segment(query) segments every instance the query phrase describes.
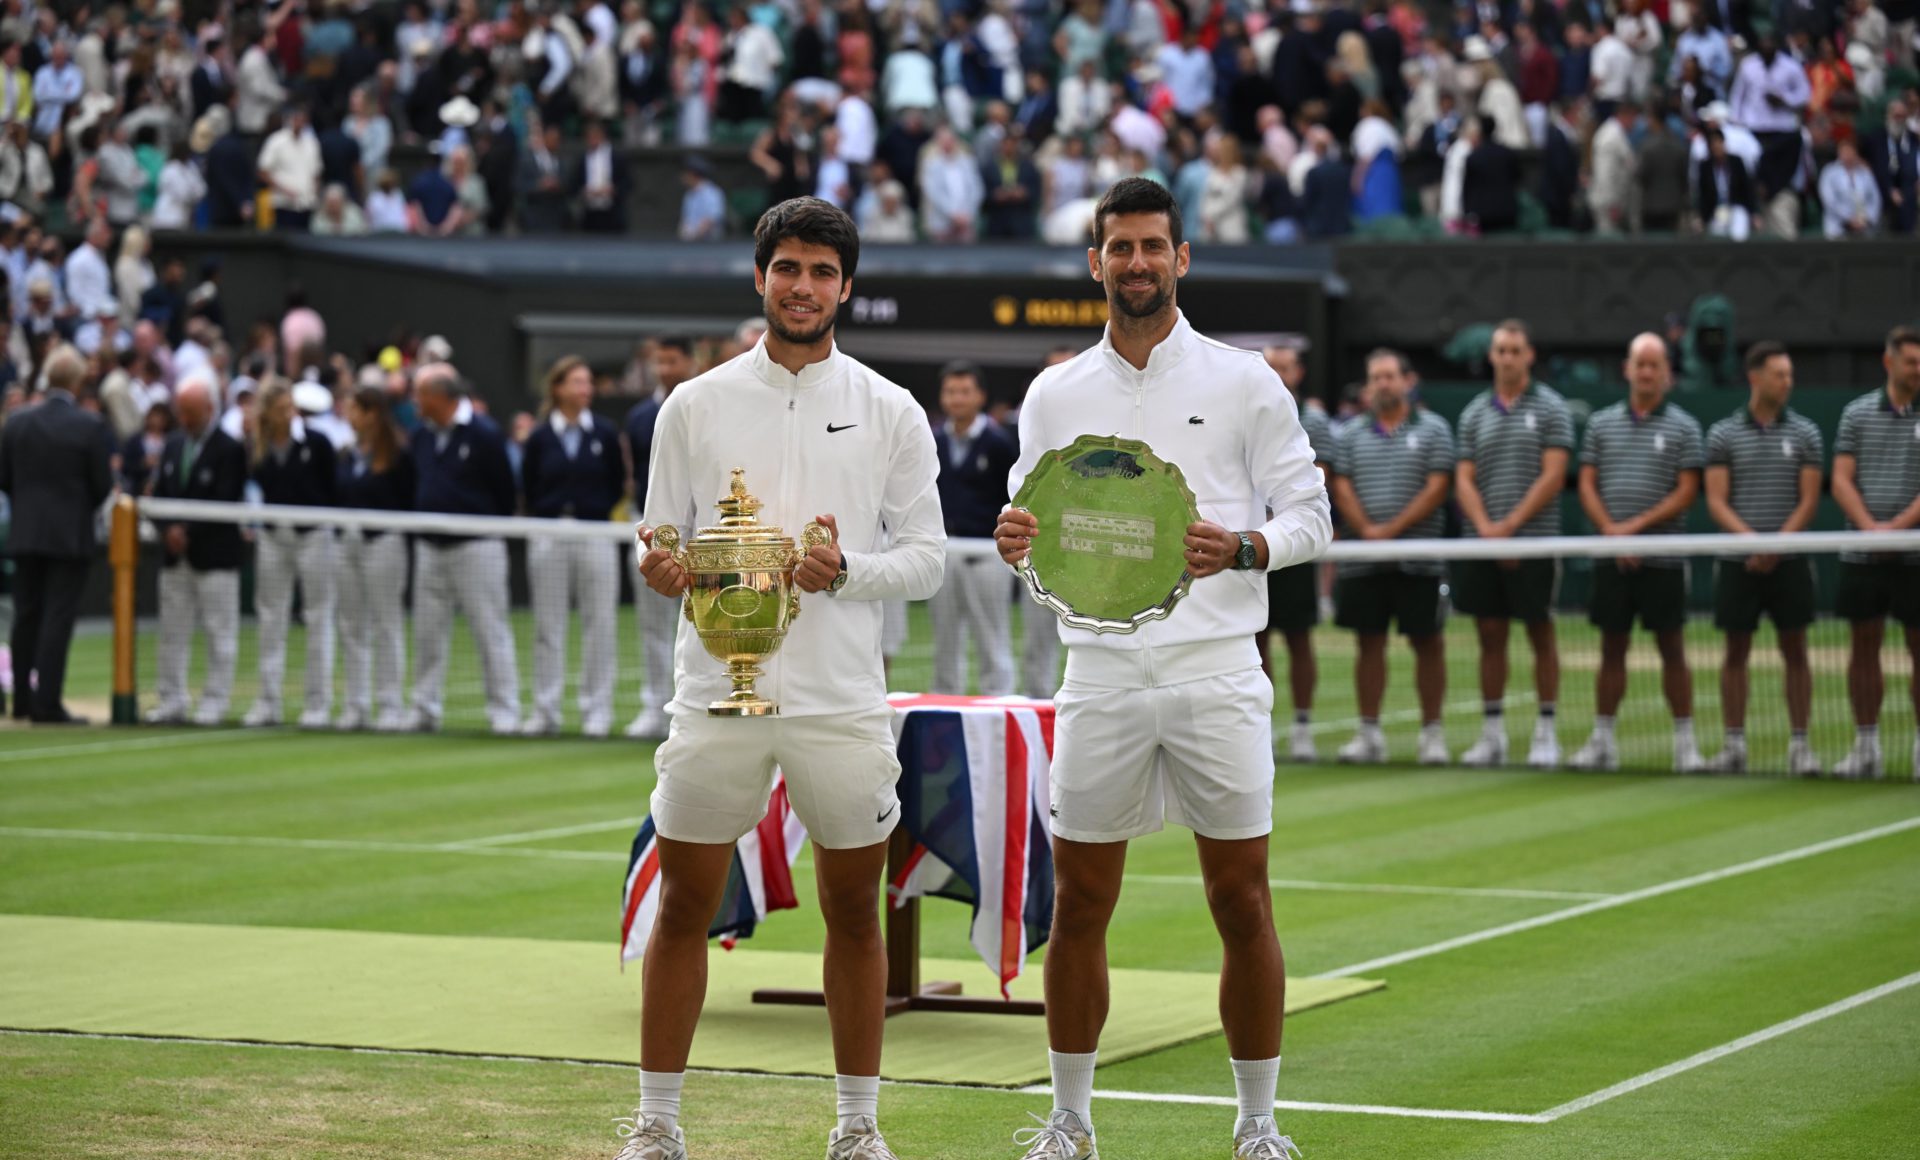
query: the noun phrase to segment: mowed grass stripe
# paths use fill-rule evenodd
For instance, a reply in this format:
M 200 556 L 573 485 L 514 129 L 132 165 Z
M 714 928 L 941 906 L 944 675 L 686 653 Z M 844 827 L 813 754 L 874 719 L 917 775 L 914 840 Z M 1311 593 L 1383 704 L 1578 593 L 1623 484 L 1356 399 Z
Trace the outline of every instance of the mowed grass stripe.
M 1389 988 L 1362 1003 L 1290 1022 L 1285 1047 L 1288 1098 L 1479 1108 L 1527 1113 L 1540 1111 L 1902 975 L 1920 963 L 1920 911 L 1910 906 L 1910 877 L 1920 862 L 1920 833 L 1910 833 L 1500 940 L 1478 944 L 1381 972 Z M 1101 1075 L 1101 1085 L 1190 1092 L 1220 1073 L 1224 1046 L 1215 1040 L 1116 1065 Z

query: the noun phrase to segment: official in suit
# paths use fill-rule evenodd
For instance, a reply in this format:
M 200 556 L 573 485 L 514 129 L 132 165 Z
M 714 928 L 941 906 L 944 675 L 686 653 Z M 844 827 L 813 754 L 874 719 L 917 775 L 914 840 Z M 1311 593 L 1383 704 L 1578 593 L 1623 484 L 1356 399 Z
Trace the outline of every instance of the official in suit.
M 185 722 L 192 707 L 187 681 L 195 628 L 204 632 L 207 643 L 206 681 L 192 721 L 205 725 L 218 724 L 225 716 L 233 684 L 238 644 L 239 574 L 244 552 L 238 523 L 162 521 L 157 524 L 166 551 L 159 580 L 161 629 L 156 687 L 158 703 L 147 719 L 156 724 Z M 217 389 L 209 372 L 195 371 L 177 386 L 174 405 L 180 427 L 168 440 L 151 492 L 157 498 L 178 498 L 239 503 L 247 481 L 246 453 L 239 442 L 221 430 L 216 417 Z
M 1707 132 L 1708 156 L 1698 163 L 1695 185 L 1695 193 L 1699 217 L 1709 235 L 1744 241 L 1750 236 L 1754 199 L 1751 178 L 1744 161 L 1728 151 L 1724 137 L 1718 130 L 1710 128 Z
M 298 723 L 308 730 L 330 725 L 335 641 L 336 541 L 334 530 L 269 521 L 259 531 L 256 550 L 255 607 L 258 620 L 259 685 L 256 700 L 242 721 L 249 727 L 280 725 L 287 645 L 296 581 L 300 589 L 306 628 L 304 707 Z M 262 389 L 256 403 L 257 417 L 248 444 L 250 472 L 265 504 L 330 508 L 337 503 L 336 453 L 330 440 L 300 419 L 290 384 L 274 379 Z
M 611 730 L 620 551 L 602 539 L 536 539 L 530 544 L 529 577 L 535 620 L 533 708 L 521 731 L 532 736 L 558 732 L 566 672 L 569 601 L 578 609 L 581 624 L 582 670 L 577 688 L 583 734 L 600 738 Z M 579 357 L 560 359 L 546 375 L 543 418 L 525 442 L 522 476 L 526 514 L 538 518 L 606 523 L 623 495 L 626 482 L 625 459 L 613 425 L 597 420 L 590 409 L 595 387 L 591 368 Z
M 422 534 L 415 543 L 413 730 L 434 731 L 440 728 L 452 618 L 456 608 L 466 617 L 479 657 L 490 729 L 497 734 L 518 732 L 520 702 L 514 640 L 509 618 L 508 553 L 501 538 L 463 534 Z M 412 435 L 411 452 L 416 474 L 415 510 L 466 516 L 510 516 L 515 509 L 516 488 L 504 437 L 496 425 L 476 412 L 453 365 L 435 362 L 418 371 L 415 387 L 416 405 L 422 422 Z
M 670 722 L 664 708 L 675 695 L 674 645 L 680 613 L 677 602 L 652 599 L 643 592 L 637 593 L 635 603 L 643 653 L 643 680 L 639 691 L 640 711 L 624 731 L 629 738 L 658 740 L 666 738 Z M 632 485 L 633 512 L 644 511 L 655 427 L 662 403 L 681 384 L 695 373 L 691 339 L 676 334 L 656 337 L 650 360 L 651 376 L 658 385 L 653 395 L 640 401 L 627 413 L 622 433 Z
M 529 147 L 519 154 L 515 184 L 519 195 L 521 231 L 528 234 L 547 234 L 564 232 L 571 226 L 566 167 L 560 155 L 561 135 L 559 126 L 551 126 L 530 134 Z
M 45 372 L 48 387 L 39 403 L 16 414 L 0 432 L 0 489 L 11 497 L 13 516 L 9 546 L 15 562 L 15 612 L 10 641 L 15 697 L 14 716 L 45 724 L 86 723 L 68 713 L 63 702 L 65 670 L 79 601 L 95 551 L 94 512 L 111 492 L 110 435 L 104 420 L 77 407 L 76 395 L 85 376 L 85 363 L 79 353 L 64 345 L 50 356 Z
M 586 232 L 620 234 L 628 228 L 626 204 L 630 190 L 630 180 L 624 163 L 611 146 L 603 126 L 598 121 L 588 121 L 585 132 L 585 152 L 574 168 L 570 187 L 581 203 L 581 229 Z
M 341 536 L 337 618 L 345 702 L 334 727 L 344 731 L 368 728 L 390 733 L 404 727 L 403 682 L 405 677 L 404 600 L 408 568 L 407 536 L 397 531 L 348 529 Z M 360 386 L 348 403 L 347 415 L 356 443 L 340 458 L 337 497 L 341 507 L 382 511 L 412 511 L 417 489 L 415 471 L 405 434 L 395 419 L 383 385 Z
M 949 546 L 943 583 L 928 605 L 935 631 L 934 665 L 931 692 L 967 694 L 967 642 L 971 636 L 978 654 L 978 693 L 994 697 L 1013 693 L 1013 669 L 1010 636 L 1011 601 L 1006 571 L 991 546 L 999 513 L 1008 505 L 1007 478 L 1018 457 L 1015 441 L 985 413 L 987 398 L 979 368 L 967 362 L 952 362 L 941 370 L 939 400 L 945 419 L 934 431 L 939 465 L 938 485 Z
M 1920 185 L 1920 141 L 1907 125 L 1910 112 L 1905 99 L 1896 98 L 1889 103 L 1884 124 L 1860 133 L 1859 144 L 1860 152 L 1872 170 L 1887 212 L 1888 231 L 1898 234 L 1912 234 L 1916 221 L 1916 187 Z

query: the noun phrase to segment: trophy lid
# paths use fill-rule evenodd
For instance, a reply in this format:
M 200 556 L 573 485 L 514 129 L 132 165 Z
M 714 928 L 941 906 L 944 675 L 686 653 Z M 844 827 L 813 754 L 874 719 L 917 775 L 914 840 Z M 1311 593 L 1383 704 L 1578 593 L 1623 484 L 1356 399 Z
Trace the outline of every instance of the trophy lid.
M 701 528 L 697 540 L 702 541 L 722 541 L 734 543 L 745 541 L 761 542 L 787 540 L 780 526 L 761 524 L 756 517 L 764 505 L 757 497 L 749 493 L 744 482 L 744 468 L 733 468 L 731 472 L 731 481 L 728 494 L 714 504 L 722 514 L 721 524 Z

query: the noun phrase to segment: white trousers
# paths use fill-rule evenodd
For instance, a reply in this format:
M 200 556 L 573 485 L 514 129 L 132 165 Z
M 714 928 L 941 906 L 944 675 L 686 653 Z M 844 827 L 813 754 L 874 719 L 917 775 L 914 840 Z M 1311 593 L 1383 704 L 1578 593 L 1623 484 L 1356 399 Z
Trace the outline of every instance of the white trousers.
M 324 716 L 331 708 L 335 635 L 336 543 L 333 531 L 323 528 L 302 535 L 289 528 L 264 528 L 257 540 L 255 606 L 258 620 L 259 702 L 278 710 L 282 704 L 286 651 L 296 581 L 302 591 L 306 638 L 304 710 Z
M 664 711 L 675 695 L 674 653 L 678 624 L 683 614 L 681 600 L 662 597 L 648 588 L 639 577 L 636 560 L 634 573 L 636 615 L 643 654 L 643 677 L 639 692 L 641 711 Z
M 340 547 L 337 609 L 342 663 L 344 669 L 346 708 L 368 722 L 397 723 L 403 710 L 403 683 L 405 674 L 404 595 L 408 562 L 405 535 L 389 533 L 368 539 L 356 530 L 346 532 Z
M 577 699 L 583 725 L 603 731 L 611 725 L 616 643 L 616 614 L 621 553 L 617 546 L 601 541 L 571 539 L 535 540 L 531 542 L 528 569 L 535 624 L 533 705 L 536 715 L 556 728 L 563 718 L 561 705 L 566 677 L 570 602 L 579 612 L 582 637 L 582 666 Z
M 1013 690 L 1010 627 L 1011 603 L 1006 566 L 995 556 L 947 554 L 943 584 L 928 603 L 935 634 L 932 693 L 967 694 L 967 640 L 971 636 L 979 655 L 979 694 L 990 696 L 1009 695 Z
M 454 609 L 466 617 L 476 648 L 484 684 L 489 725 L 496 733 L 516 729 L 519 715 L 519 687 L 513 634 L 509 618 L 508 558 L 505 543 L 496 539 L 480 539 L 444 545 L 417 542 L 415 550 L 414 656 L 413 704 L 416 713 L 428 726 L 440 723 Z
M 1052 611 L 1032 599 L 1025 583 L 1015 577 L 1016 591 L 1023 618 L 1022 696 L 1037 699 L 1052 699 L 1060 687 L 1059 657 L 1060 653 L 1059 620 Z
M 207 644 L 206 679 L 196 720 L 209 724 L 218 722 L 227 712 L 235 675 L 239 624 L 239 570 L 233 569 L 195 570 L 183 562 L 161 570 L 159 581 L 161 631 L 157 663 L 157 710 L 166 715 L 184 715 L 192 704 L 187 682 L 195 629 L 205 632 Z

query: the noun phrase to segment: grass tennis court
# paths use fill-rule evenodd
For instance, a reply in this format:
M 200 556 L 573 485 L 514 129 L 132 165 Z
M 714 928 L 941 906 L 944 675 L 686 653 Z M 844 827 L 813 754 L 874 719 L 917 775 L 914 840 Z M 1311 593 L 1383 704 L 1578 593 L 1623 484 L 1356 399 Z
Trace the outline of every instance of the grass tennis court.
M 1282 1123 L 1310 1157 L 1908 1157 L 1920 1125 L 1920 906 L 1920 787 L 1891 784 L 1316 767 L 1282 769 L 1273 838 L 1276 903 L 1291 974 L 1384 979 L 1386 989 L 1299 1014 L 1289 1023 L 1280 1096 Z M 345 737 L 283 732 L 37 731 L 0 733 L 0 914 L 209 928 L 241 944 L 287 928 L 330 948 L 363 934 L 602 944 L 612 974 L 623 854 L 651 786 L 650 747 L 621 742 Z M 631 1068 L 204 1043 L 0 1034 L 0 1155 L 27 1157 L 611 1157 L 610 1120 L 635 1102 Z M 1104 1157 L 1226 1157 L 1231 1109 L 1191 1101 L 1232 1095 L 1223 1041 L 1214 1035 L 1101 1067 L 1095 1106 Z M 1188 836 L 1174 831 L 1136 844 L 1111 952 L 1116 969 L 1192 973 L 1191 988 L 1210 996 L 1217 957 Z M 701 1073 L 689 1079 L 685 1120 L 697 1157 L 814 1158 L 832 1105 L 825 1080 Z M 1018 1156 L 1008 1137 L 1046 1097 L 1023 1091 L 899 1084 L 882 1092 L 883 1126 L 904 1159 Z M 97 949 L 75 978 L 118 974 L 130 995 L 100 993 L 88 1026 L 105 1031 L 140 995 L 228 965 L 114 951 L 128 927 L 61 923 Z M 285 962 L 288 1007 L 322 1007 L 356 960 L 329 954 Z M 815 952 L 822 937 L 816 913 L 782 912 L 739 952 Z M 969 962 L 962 907 L 927 905 L 926 955 Z M 0 983 L 0 1026 L 23 1026 L 24 989 Z M 226 1011 L 221 1039 L 244 1039 L 245 1011 Z M 968 989 L 988 990 L 987 969 L 975 965 Z M 18 939 L 0 965 L 22 961 Z

